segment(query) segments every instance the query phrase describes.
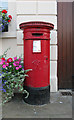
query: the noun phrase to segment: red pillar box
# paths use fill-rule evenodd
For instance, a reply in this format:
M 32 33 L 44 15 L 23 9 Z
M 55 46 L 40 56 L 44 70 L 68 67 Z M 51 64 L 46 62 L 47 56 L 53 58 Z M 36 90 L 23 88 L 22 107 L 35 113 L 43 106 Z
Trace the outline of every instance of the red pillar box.
M 24 44 L 24 69 L 32 69 L 32 71 L 28 73 L 29 77 L 27 77 L 24 83 L 24 87 L 29 93 L 29 97 L 27 99 L 24 97 L 25 102 L 29 103 L 30 104 L 44 104 L 49 102 L 50 94 L 50 29 L 51 31 L 54 27 L 54 25 L 50 23 L 44 22 L 40 22 L 36 21 L 34 22 L 28 22 L 22 23 L 18 26 L 20 26 L 20 29 L 24 30 L 23 31 L 24 38 L 23 36 Z

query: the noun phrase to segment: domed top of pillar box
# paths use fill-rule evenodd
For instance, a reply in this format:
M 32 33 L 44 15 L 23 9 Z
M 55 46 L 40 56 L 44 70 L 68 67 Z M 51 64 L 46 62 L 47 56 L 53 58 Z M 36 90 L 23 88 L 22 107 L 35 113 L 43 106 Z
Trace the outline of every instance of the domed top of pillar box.
M 55 26 L 51 23 L 39 21 L 32 21 L 30 22 L 26 22 L 22 23 L 19 25 L 20 29 L 23 29 L 21 30 L 28 28 L 44 28 L 52 30 L 54 27 Z

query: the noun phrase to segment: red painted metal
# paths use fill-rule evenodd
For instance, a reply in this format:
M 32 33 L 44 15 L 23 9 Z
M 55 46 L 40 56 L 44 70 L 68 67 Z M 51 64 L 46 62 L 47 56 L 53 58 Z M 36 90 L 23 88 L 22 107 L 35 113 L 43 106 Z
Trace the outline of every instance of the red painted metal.
M 27 77 L 24 84 L 25 84 L 25 86 L 36 88 L 45 87 L 50 85 L 50 30 L 54 28 L 54 25 L 50 23 L 43 22 L 39 22 L 37 21 L 35 22 L 28 22 L 20 24 L 20 28 L 23 29 L 24 38 L 23 36 L 24 43 L 24 68 L 27 69 L 33 69 L 31 70 L 33 71 L 28 73 L 29 77 Z M 33 52 L 33 41 L 37 41 L 40 40 L 41 42 L 41 52 Z

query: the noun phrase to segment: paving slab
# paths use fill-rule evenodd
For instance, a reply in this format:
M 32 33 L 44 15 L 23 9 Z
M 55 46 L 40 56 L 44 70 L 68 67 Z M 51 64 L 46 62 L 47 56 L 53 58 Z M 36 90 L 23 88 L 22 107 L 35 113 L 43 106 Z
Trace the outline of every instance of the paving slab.
M 2 117 L 5 118 L 72 118 L 72 96 L 63 96 L 59 93 L 61 92 L 56 92 L 58 93 L 51 93 L 50 96 L 50 102 L 48 104 L 42 105 L 30 105 L 24 102 L 22 98 L 22 95 L 21 94 L 17 95 L 17 93 L 14 98 L 9 102 L 5 104 L 2 108 Z

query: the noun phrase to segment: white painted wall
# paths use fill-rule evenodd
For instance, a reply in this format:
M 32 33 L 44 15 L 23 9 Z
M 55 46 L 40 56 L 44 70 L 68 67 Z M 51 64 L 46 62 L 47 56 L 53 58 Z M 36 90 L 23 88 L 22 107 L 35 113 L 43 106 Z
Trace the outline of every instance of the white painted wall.
M 57 30 L 56 32 L 57 28 L 57 4 L 56 0 L 50 0 L 52 1 L 48 0 L 14 0 L 14 2 L 9 2 L 9 11 L 11 15 L 12 13 L 13 17 L 12 21 L 9 27 L 9 31 L 8 33 L 4 33 L 3 36 L 2 42 L 3 50 L 3 52 L 6 48 L 11 47 L 11 49 L 9 53 L 8 51 L 8 56 L 12 56 L 12 57 L 16 55 L 16 53 L 19 57 L 22 54 L 23 57 L 23 31 L 19 29 L 19 24 L 23 22 L 32 21 L 42 21 L 49 22 L 54 24 L 54 30 L 51 31 L 51 35 L 50 38 L 51 36 L 50 45 L 50 83 L 51 89 L 50 87 L 51 92 L 56 92 L 57 90 Z

